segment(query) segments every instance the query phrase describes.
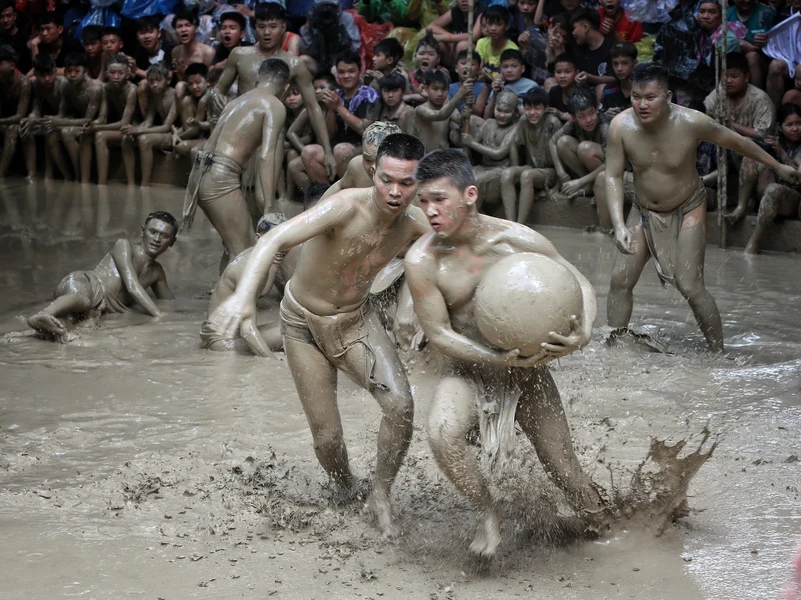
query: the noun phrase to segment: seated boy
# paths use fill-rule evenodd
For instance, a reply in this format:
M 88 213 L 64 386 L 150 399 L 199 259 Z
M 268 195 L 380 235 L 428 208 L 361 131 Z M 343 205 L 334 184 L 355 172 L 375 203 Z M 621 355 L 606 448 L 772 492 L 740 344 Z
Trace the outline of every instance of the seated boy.
M 470 79 L 474 80 L 473 89 L 474 101 L 471 114 L 479 120 L 471 119 L 471 123 L 478 127 L 482 124 L 490 87 L 483 81 L 478 81 L 481 70 L 481 57 L 473 50 L 472 57 L 471 73 L 468 73 L 467 66 L 467 50 L 462 50 L 457 54 L 455 71 L 459 78 L 459 82 L 451 83 L 449 87 L 448 98 L 450 99 L 454 97 L 465 80 Z M 467 101 L 463 99 L 456 108 L 461 112 Z
M 31 176 L 35 176 L 36 154 L 36 145 L 35 136 L 45 136 L 51 124 L 51 117 L 58 114 L 65 78 L 56 75 L 56 65 L 52 56 L 45 54 L 40 54 L 33 58 L 33 68 L 35 77 L 32 83 L 32 94 L 33 100 L 31 113 L 21 121 L 20 134 L 24 141 L 23 145 L 25 161 Z M 45 145 L 45 179 L 52 179 L 53 175 L 51 158 L 47 145 Z
M 643 38 L 643 32 L 642 25 L 638 22 L 629 20 L 624 9 L 621 6 L 621 0 L 602 0 L 601 5 L 598 9 L 599 16 L 601 20 L 600 31 L 604 36 L 614 41 L 635 44 Z
M 576 82 L 581 86 L 595 86 L 606 83 L 614 83 L 614 78 L 611 74 L 609 68 L 610 58 L 609 53 L 613 42 L 605 38 L 600 31 L 600 18 L 597 12 L 587 8 L 581 8 L 572 15 L 571 22 L 573 29 L 573 37 L 576 43 L 575 53 L 578 71 Z
M 341 93 L 331 90 L 325 90 L 320 97 L 331 113 L 335 115 L 337 132 L 330 136 L 337 167 L 336 172 L 340 178 L 344 175 L 348 162 L 361 151 L 362 134 L 366 127 L 377 119 L 381 110 L 380 96 L 373 88 L 361 84 L 360 74 L 361 60 L 357 53 L 348 51 L 342 54 L 336 61 L 336 74 Z M 324 153 L 322 145 L 314 144 L 303 149 L 302 158 L 306 173 L 312 181 L 327 182 L 328 178 L 324 163 Z
M 73 340 L 64 320 L 94 319 L 103 314 L 124 312 L 136 303 L 150 316 L 159 317 L 162 313 L 148 293 L 149 287 L 157 299 L 173 299 L 163 267 L 155 260 L 175 243 L 178 226 L 175 218 L 167 212 L 158 211 L 149 214 L 142 229 L 141 241 L 133 244 L 127 239 L 120 239 L 93 270 L 71 272 L 56 287 L 54 301 L 44 309 L 27 320 L 28 325 L 38 332 L 61 343 Z
M 598 111 L 594 92 L 587 88 L 580 88 L 573 93 L 568 101 L 568 109 L 574 120 L 569 121 L 550 139 L 549 148 L 558 179 L 561 183 L 560 191 L 565 196 L 572 199 L 579 195 L 590 195 L 597 176 L 604 168 L 605 155 L 610 119 Z
M 86 57 L 86 70 L 89 77 L 95 79 L 102 81 L 105 75 L 105 67 L 103 57 L 102 37 L 103 27 L 96 25 L 87 25 L 81 31 L 81 37 L 82 43 Z
M 2 141 L 2 155 L 0 155 L 0 179 L 4 178 L 14 156 L 20 135 L 20 123 L 25 118 L 30 101 L 31 93 L 31 81 L 16 70 L 17 54 L 11 46 L 1 46 L 0 51 L 0 90 L 2 90 L 0 97 L 0 134 Z M 32 177 L 35 165 L 27 165 L 29 170 L 28 174 Z
M 510 150 L 511 167 L 505 169 L 501 176 L 501 189 L 505 215 L 507 220 L 525 224 L 533 202 L 536 190 L 544 190 L 554 185 L 557 179 L 548 145 L 551 138 L 562 126 L 561 121 L 549 111 L 549 94 L 538 86 L 523 96 L 524 114 L 518 123 L 515 138 Z M 519 147 L 524 147 L 524 160 L 520 161 Z M 520 187 L 519 198 L 514 184 L 519 181 Z
M 450 121 L 459 103 L 473 91 L 473 83 L 471 79 L 464 82 L 455 96 L 446 102 L 450 82 L 446 74 L 439 70 L 431 70 L 424 75 L 425 89 L 428 100 L 423 104 L 415 108 L 414 129 L 415 133 L 423 142 L 427 152 L 449 147 Z
M 436 40 L 430 32 L 427 32 L 425 36 L 418 41 L 415 52 L 415 60 L 416 68 L 407 73 L 410 87 L 410 93 L 403 99 L 414 107 L 426 101 L 424 85 L 424 77 L 427 72 L 433 70 L 440 70 L 447 75 L 447 70 L 440 66 L 440 61 L 439 46 Z
M 207 109 L 210 103 L 208 92 L 209 85 L 207 79 L 209 69 L 203 63 L 193 63 L 187 67 L 185 74 L 189 93 L 183 99 L 180 112 L 182 128 L 175 130 L 172 139 L 173 150 L 183 156 L 190 156 L 193 150 L 203 145 L 213 127 L 207 116 Z
M 614 45 L 610 51 L 612 67 L 616 80 L 614 84 L 602 84 L 597 87 L 597 96 L 601 112 L 612 118 L 622 111 L 632 106 L 630 100 L 632 85 L 630 79 L 631 72 L 637 64 L 638 49 L 631 43 L 623 42 Z
M 151 182 L 153 167 L 153 149 L 171 145 L 172 138 L 171 130 L 177 118 L 178 112 L 175 89 L 169 86 L 169 72 L 163 64 L 151 65 L 147 72 L 147 79 L 150 92 L 150 99 L 149 108 L 144 120 L 139 126 L 128 125 L 120 128 L 125 137 L 136 141 L 140 151 L 142 176 L 141 187 L 149 187 Z
M 506 37 L 510 22 L 510 15 L 508 7 L 496 4 L 488 7 L 481 15 L 482 28 L 487 35 L 476 42 L 476 52 L 481 56 L 483 69 L 486 79 L 490 81 L 500 74 L 501 68 L 501 56 L 504 51 L 510 49 L 519 50 L 517 45 Z
M 393 74 L 399 74 L 403 76 L 406 83 L 404 90 L 405 94 L 409 89 L 409 83 L 405 73 L 399 63 L 403 57 L 404 49 L 401 43 L 396 38 L 385 38 L 376 43 L 373 50 L 372 69 L 368 69 L 364 75 L 364 82 L 380 92 L 379 81 L 384 77 Z
M 115 27 L 104 27 L 101 33 L 101 69 L 99 79 L 105 82 L 105 69 L 108 61 L 108 57 L 119 54 L 126 56 L 130 64 L 134 59 L 123 52 L 124 42 L 123 42 L 121 30 Z
M 519 50 L 507 49 L 501 55 L 501 73 L 492 80 L 491 91 L 484 113 L 485 118 L 491 117 L 494 111 L 495 96 L 503 90 L 515 93 L 520 99 L 520 109 L 522 109 L 522 96 L 537 86 L 536 82 L 523 76 L 526 66 L 522 55 Z
M 225 67 L 227 59 L 233 49 L 242 45 L 247 23 L 245 16 L 234 10 L 229 10 L 221 14 L 219 18 L 220 23 L 219 28 L 219 40 L 214 47 L 215 53 L 212 63 L 212 68 L 218 71 L 222 71 Z
M 549 112 L 555 115 L 562 121 L 569 121 L 571 117 L 567 108 L 567 102 L 572 93 L 577 89 L 576 78 L 578 71 L 576 67 L 576 60 L 571 54 L 563 53 L 556 57 L 554 63 L 554 77 L 557 84 L 549 90 Z
M 188 65 L 195 62 L 200 62 L 210 67 L 215 55 L 215 49 L 199 42 L 195 39 L 199 24 L 197 12 L 190 9 L 177 9 L 171 23 L 181 44 L 172 49 L 171 55 L 173 68 L 181 81 L 185 80 L 184 73 Z
M 29 41 L 32 56 L 39 54 L 50 54 L 55 60 L 59 75 L 63 75 L 63 61 L 68 54 L 82 51 L 81 44 L 69 35 L 64 35 L 63 19 L 61 15 L 52 11 L 44 13 L 39 19 L 38 35 Z
M 381 92 L 382 104 L 382 108 L 377 121 L 393 123 L 399 126 L 400 130 L 405 133 L 409 133 L 412 126 L 412 121 L 414 117 L 414 109 L 403 101 L 404 93 L 408 82 L 403 74 L 399 73 L 392 73 L 381 78 L 378 83 Z

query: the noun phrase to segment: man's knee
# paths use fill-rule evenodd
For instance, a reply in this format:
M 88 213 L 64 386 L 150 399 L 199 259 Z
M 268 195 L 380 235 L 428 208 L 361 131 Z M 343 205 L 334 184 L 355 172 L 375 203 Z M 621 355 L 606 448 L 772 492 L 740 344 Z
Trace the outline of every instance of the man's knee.
M 603 151 L 600 145 L 591 141 L 584 141 L 579 143 L 577 151 L 582 162 L 586 162 L 591 159 L 598 159 L 602 161 L 604 158 Z
M 558 151 L 561 155 L 566 152 L 574 152 L 578 145 L 578 141 L 571 136 L 564 135 L 557 140 L 556 145 Z
M 107 146 L 109 142 L 109 132 L 102 131 L 95 133 L 94 139 L 96 146 Z
M 501 185 L 507 185 L 514 184 L 515 180 L 515 170 L 508 168 L 502 171 L 500 181 L 501 179 Z
M 343 161 L 346 162 L 350 160 L 356 153 L 356 149 L 352 144 L 346 143 L 341 143 L 334 146 L 333 151 L 335 159 L 338 163 Z
M 152 148 L 152 143 L 150 139 L 146 136 L 139 136 L 137 139 L 137 144 L 141 152 L 149 152 Z
M 536 169 L 526 169 L 521 173 L 520 178 L 520 182 L 521 188 L 527 187 L 531 187 L 534 183 L 537 173 Z
M 311 145 L 305 146 L 301 154 L 301 159 L 304 165 L 307 165 L 313 162 L 323 163 L 324 152 L 321 146 L 315 144 Z
M 315 429 L 312 429 L 313 442 L 313 446 L 315 450 L 326 452 L 341 447 L 344 443 L 341 432 L 336 426 L 326 424 Z
M 779 197 L 780 196 L 782 185 L 773 182 L 772 184 L 768 185 L 760 202 L 758 212 L 758 220 L 762 221 L 767 220 L 771 220 L 776 217 L 777 213 Z
M 631 292 L 636 284 L 636 278 L 630 276 L 629 271 L 624 265 L 615 267 L 611 276 L 610 285 L 610 290 L 613 292 Z
M 694 269 L 690 267 L 676 269 L 675 277 L 676 287 L 684 297 L 691 300 L 705 293 L 705 289 L 702 275 L 699 269 Z
M 787 65 L 785 61 L 780 59 L 773 59 L 770 63 L 768 69 L 768 73 L 772 75 L 783 77 L 787 77 L 789 75 L 789 71 Z
M 429 444 L 436 458 L 440 460 L 445 457 L 457 447 L 466 445 L 464 431 L 460 428 L 455 427 L 451 420 L 442 418 L 432 413 L 429 418 L 427 425 L 427 435 Z

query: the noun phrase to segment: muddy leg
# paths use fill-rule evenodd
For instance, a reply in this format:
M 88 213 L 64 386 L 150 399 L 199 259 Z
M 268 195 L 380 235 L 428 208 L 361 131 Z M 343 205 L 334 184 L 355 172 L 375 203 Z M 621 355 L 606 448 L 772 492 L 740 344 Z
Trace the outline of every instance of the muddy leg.
M 153 149 L 159 147 L 164 144 L 171 144 L 171 134 L 147 134 L 138 136 L 138 144 L 140 152 L 141 162 L 142 177 L 140 185 L 143 187 L 149 187 L 152 179 L 153 164 L 154 158 L 153 153 Z
M 50 154 L 54 163 L 64 178 L 69 180 L 72 176 L 72 173 L 78 174 L 78 145 L 75 138 L 67 134 L 65 127 L 60 130 L 56 130 L 48 132 L 45 137 L 45 144 L 50 150 Z M 73 171 L 70 171 L 67 164 L 61 149 L 61 142 L 63 142 L 65 148 L 66 148 L 70 158 L 73 162 Z M 75 154 L 74 161 L 71 148 L 74 148 Z
M 80 155 L 79 153 L 81 183 L 89 183 L 91 176 L 92 159 L 93 137 L 90 135 L 83 135 L 80 139 L 79 147 Z
M 502 201 L 504 208 L 505 218 L 510 221 L 514 222 L 517 214 L 518 198 L 518 193 L 516 187 L 516 182 L 527 167 L 510 167 L 503 170 L 501 177 L 501 189 Z
M 593 187 L 599 221 L 599 226 L 603 229 L 608 230 L 612 229 L 612 224 L 606 197 L 605 182 L 605 171 L 601 171 L 598 175 L 594 183 Z
M 57 287 L 55 300 L 40 312 L 27 319 L 27 323 L 32 329 L 53 337 L 58 341 L 62 343 L 70 341 L 71 337 L 60 319 L 73 314 L 90 312 L 94 307 L 92 303 L 92 291 L 87 278 L 81 271 L 66 277 Z
M 558 154 L 564 165 L 567 169 L 569 173 L 576 177 L 582 177 L 589 172 L 582 162 L 579 156 L 579 143 L 577 139 L 567 135 L 563 135 L 556 143 Z
M 32 178 L 36 177 L 36 144 L 34 135 L 28 135 L 23 142 L 23 153 L 26 166 L 26 171 L 28 178 L 32 179 Z M 50 175 L 52 179 L 52 172 Z
M 536 190 L 540 190 L 545 188 L 547 183 L 547 178 L 541 169 L 537 169 L 529 168 L 522 173 L 520 179 L 521 187 L 519 213 L 517 216 L 517 222 L 522 224 L 526 223 L 531 207 L 532 207 Z
M 123 165 L 124 167 L 127 185 L 131 186 L 135 184 L 135 155 L 137 143 L 136 139 L 123 135 L 121 143 Z
M 459 377 L 450 376 L 442 378 L 436 390 L 428 421 L 428 439 L 436 462 L 451 482 L 481 513 L 478 529 L 470 548 L 476 555 L 493 556 L 500 542 L 500 518 L 495 509 L 487 482 L 479 468 L 477 457 L 469 450 L 465 435 L 479 421 L 475 403 L 475 390 L 470 383 Z
M 790 217 L 795 215 L 801 203 L 801 194 L 781 184 L 773 183 L 768 186 L 760 203 L 756 227 L 745 249 L 746 254 L 756 254 L 759 250 L 759 246 L 767 228 L 771 226 L 778 216 Z
M 227 252 L 231 260 L 244 250 L 254 244 L 255 240 L 250 213 L 241 188 L 209 202 L 199 202 L 199 205 L 221 237 Z M 230 261 L 226 260 L 226 265 Z
M 643 230 L 640 224 L 640 213 L 636 208 L 632 208 L 629 217 L 627 225 L 631 232 L 634 253 L 629 255 L 618 252 L 615 258 L 610 284 L 607 307 L 607 319 L 608 325 L 614 328 L 626 327 L 629 322 L 633 308 L 633 290 L 650 255 Z
M 310 180 L 324 183 L 328 181 L 328 177 L 324 163 L 324 150 L 321 145 L 313 144 L 304 147 L 301 157 L 305 173 Z M 340 163 L 337 161 L 337 170 L 340 171 Z
M 739 188 L 738 203 L 735 209 L 724 216 L 732 224 L 739 222 L 746 214 L 748 202 L 754 192 L 759 178 L 758 163 L 747 158 L 744 158 L 740 169 L 739 178 Z
M 2 153 L 0 156 L 0 179 L 4 178 L 14 156 L 19 138 L 19 127 L 15 125 L 0 126 L 0 130 L 3 134 L 3 144 Z
M 723 336 L 721 318 L 715 301 L 704 285 L 703 273 L 706 242 L 706 206 L 700 206 L 684 216 L 679 234 L 675 278 L 677 288 L 687 300 L 706 339 L 710 350 L 714 352 L 723 352 Z
M 106 185 L 108 181 L 109 157 L 109 152 L 108 143 L 120 143 L 122 139 L 122 133 L 119 131 L 101 131 L 94 134 L 97 163 L 98 181 L 98 185 Z
M 347 492 L 352 484 L 352 476 L 349 466 L 347 450 L 344 442 L 342 425 L 337 403 L 337 372 L 324 355 L 315 345 L 285 337 L 284 342 L 287 360 L 312 434 L 314 449 L 319 462 L 341 491 Z

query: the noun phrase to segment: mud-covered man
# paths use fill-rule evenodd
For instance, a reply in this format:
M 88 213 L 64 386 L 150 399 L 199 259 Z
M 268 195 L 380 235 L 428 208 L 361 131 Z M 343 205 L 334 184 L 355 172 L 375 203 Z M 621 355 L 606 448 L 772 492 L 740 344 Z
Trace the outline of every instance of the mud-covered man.
M 370 391 L 384 412 L 378 435 L 378 455 L 373 489 L 366 506 L 376 517 L 382 533 L 393 538 L 398 532 L 391 515 L 390 489 L 408 448 L 412 436 L 413 404 L 409 383 L 394 346 L 367 301 L 374 278 L 409 242 L 429 231 L 424 215 L 411 204 L 417 187 L 412 174 L 425 150 L 421 140 L 405 134 L 392 134 L 379 146 L 373 188 L 344 190 L 276 228 L 258 241 L 235 292 L 210 316 L 208 326 L 225 339 L 233 338 L 242 325 L 243 338 L 252 333 L 256 315 L 256 299 L 277 256 L 302 242 L 303 246 L 295 273 L 285 289 L 280 314 L 286 355 L 313 437 L 317 458 L 342 492 L 350 495 L 353 482 L 337 404 L 337 371 L 341 371 L 360 386 Z
M 142 229 L 141 241 L 133 243 L 127 239 L 120 239 L 93 270 L 71 272 L 56 287 L 54 301 L 44 309 L 27 320 L 28 326 L 47 337 L 62 343 L 69 342 L 73 338 L 65 323 L 66 319 L 97 319 L 101 314 L 126 312 L 135 303 L 150 316 L 159 317 L 162 313 L 147 291 L 151 289 L 156 299 L 174 299 L 173 295 L 167 283 L 165 272 L 156 259 L 170 248 L 176 240 L 178 225 L 174 217 L 166 212 L 158 211 L 149 214 Z
M 653 257 L 660 279 L 675 286 L 688 301 L 711 351 L 722 352 L 724 347 L 721 318 L 715 301 L 705 287 L 703 273 L 706 239 L 706 197 L 703 183 L 696 169 L 696 153 L 699 142 L 707 141 L 732 150 L 772 168 L 780 177 L 795 183 L 801 181 L 801 175 L 790 166 L 781 164 L 750 140 L 720 125 L 702 113 L 672 104 L 667 71 L 656 63 L 639 64 L 632 72 L 632 107 L 619 114 L 610 125 L 605 176 L 607 198 L 617 246 L 621 253 L 615 258 L 607 309 L 609 326 L 624 330 L 629 323 L 633 306 L 633 290 L 649 257 Z M 636 200 L 626 223 L 623 217 L 624 193 L 624 170 L 627 158 L 633 167 Z

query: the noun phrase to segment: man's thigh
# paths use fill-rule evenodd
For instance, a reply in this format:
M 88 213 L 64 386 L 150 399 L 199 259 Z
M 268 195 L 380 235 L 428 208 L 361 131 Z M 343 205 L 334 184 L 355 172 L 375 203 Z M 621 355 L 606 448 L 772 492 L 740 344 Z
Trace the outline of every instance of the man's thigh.
M 478 423 L 479 417 L 476 401 L 476 394 L 475 383 L 464 377 L 452 374 L 442 377 L 435 390 L 427 422 L 429 436 L 440 438 L 448 438 L 454 441 L 464 441 L 464 436 Z

